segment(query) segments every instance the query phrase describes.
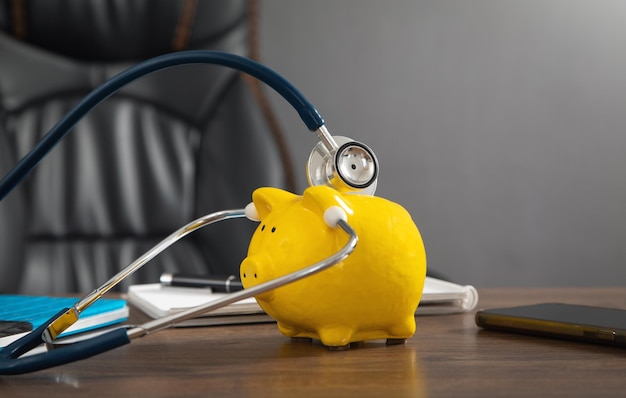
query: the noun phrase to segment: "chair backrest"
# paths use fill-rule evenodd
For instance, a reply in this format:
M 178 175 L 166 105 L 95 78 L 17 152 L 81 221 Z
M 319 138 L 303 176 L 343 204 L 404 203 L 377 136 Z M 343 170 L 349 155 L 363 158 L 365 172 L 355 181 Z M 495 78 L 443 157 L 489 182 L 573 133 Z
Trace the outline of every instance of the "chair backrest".
M 43 294 L 90 291 L 173 231 L 204 213 L 246 206 L 254 189 L 261 186 L 294 188 L 291 167 L 280 132 L 259 100 L 259 89 L 235 70 L 209 65 L 182 66 L 155 73 L 129 85 L 92 110 L 14 191 L 0 203 L 0 292 Z M 141 60 L 164 53 L 187 49 L 215 49 L 243 55 L 250 55 L 250 3 L 240 0 L 206 1 L 136 0 L 113 0 L 19 1 L 3 2 L 0 9 L 0 174 L 4 176 L 67 111 L 100 83 Z M 123 290 L 129 283 L 156 282 L 161 272 L 236 274 L 255 224 L 246 220 L 224 221 L 194 233 L 154 259 L 119 287 Z

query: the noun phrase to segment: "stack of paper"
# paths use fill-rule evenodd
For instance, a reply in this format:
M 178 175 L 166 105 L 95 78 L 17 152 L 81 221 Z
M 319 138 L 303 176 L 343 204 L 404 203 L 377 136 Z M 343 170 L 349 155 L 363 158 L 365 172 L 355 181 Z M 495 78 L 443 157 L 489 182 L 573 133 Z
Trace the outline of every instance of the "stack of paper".
M 155 282 L 155 284 L 133 285 L 128 288 L 128 301 L 153 319 L 177 313 L 190 308 L 208 303 L 224 297 L 228 293 L 215 293 L 207 288 L 196 288 L 164 286 Z M 475 308 L 478 302 L 478 294 L 474 286 L 463 286 L 433 278 L 427 277 L 425 283 L 422 297 L 415 315 L 447 314 L 471 311 Z M 229 305 L 208 313 L 201 317 L 181 322 L 175 326 L 217 325 L 247 323 L 268 322 L 274 322 L 261 308 L 252 297 Z
M 151 284 L 131 285 L 128 290 L 128 301 L 149 316 L 156 319 L 164 316 L 173 314 L 223 298 L 229 293 L 216 293 L 207 288 L 198 288 L 165 286 L 159 283 Z M 215 310 L 201 317 L 184 321 L 174 326 L 200 326 L 268 322 L 274 321 L 263 311 L 254 298 L 248 298 Z

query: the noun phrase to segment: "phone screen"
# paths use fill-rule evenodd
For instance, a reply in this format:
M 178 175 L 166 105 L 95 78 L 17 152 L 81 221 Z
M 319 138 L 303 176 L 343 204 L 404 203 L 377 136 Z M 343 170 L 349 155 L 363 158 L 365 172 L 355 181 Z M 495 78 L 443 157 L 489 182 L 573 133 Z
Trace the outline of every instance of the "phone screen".
M 539 335 L 551 337 L 561 338 L 626 347 L 626 310 L 590 306 L 554 303 L 544 303 L 532 305 L 482 310 L 476 313 L 476 324 L 482 328 Z

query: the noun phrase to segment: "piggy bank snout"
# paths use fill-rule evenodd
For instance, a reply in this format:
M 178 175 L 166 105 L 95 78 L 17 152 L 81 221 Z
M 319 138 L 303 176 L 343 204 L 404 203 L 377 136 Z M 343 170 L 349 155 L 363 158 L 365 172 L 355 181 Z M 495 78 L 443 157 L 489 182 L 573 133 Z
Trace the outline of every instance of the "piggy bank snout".
M 242 282 L 246 286 L 254 286 L 269 280 L 272 278 L 269 259 L 265 258 L 266 256 L 257 255 L 255 256 L 249 256 L 243 260 L 240 271 Z

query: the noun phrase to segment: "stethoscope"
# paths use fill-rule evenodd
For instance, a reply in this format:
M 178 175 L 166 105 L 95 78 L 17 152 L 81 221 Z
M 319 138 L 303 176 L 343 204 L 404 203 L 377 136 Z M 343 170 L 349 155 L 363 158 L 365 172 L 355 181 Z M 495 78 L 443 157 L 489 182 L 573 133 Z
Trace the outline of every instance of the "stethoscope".
M 125 278 L 137 270 L 172 244 L 198 229 L 219 221 L 246 217 L 254 221 L 259 221 L 254 204 L 250 203 L 243 209 L 221 211 L 198 218 L 174 232 L 92 292 L 83 297 L 72 308 L 64 308 L 43 325 L 0 350 L 0 374 L 22 374 L 81 360 L 129 343 L 132 339 L 139 338 L 238 301 L 249 298 L 320 272 L 346 259 L 355 248 L 358 240 L 356 232 L 348 223 L 346 211 L 337 206 L 329 207 L 324 214 L 324 221 L 329 227 L 342 229 L 349 237 L 348 242 L 338 251 L 322 261 L 250 288 L 229 295 L 219 300 L 172 315 L 150 321 L 138 326 L 123 326 L 71 344 L 59 344 L 58 336 L 77 321 L 82 312 Z M 108 80 L 89 94 L 61 119 L 11 171 L 0 182 L 0 201 L 21 182 L 86 113 L 98 104 L 132 81 L 158 70 L 185 64 L 207 63 L 231 67 L 255 77 L 275 90 L 294 107 L 309 130 L 315 132 L 320 140 L 312 151 L 307 164 L 307 176 L 310 185 L 328 185 L 342 192 L 350 192 L 373 195 L 376 188 L 378 173 L 378 162 L 373 152 L 365 145 L 341 136 L 333 137 L 325 126 L 324 120 L 316 109 L 293 85 L 268 67 L 244 57 L 228 53 L 205 50 L 178 52 L 153 58 L 136 65 Z M 49 350 L 33 354 L 29 352 L 45 343 Z

